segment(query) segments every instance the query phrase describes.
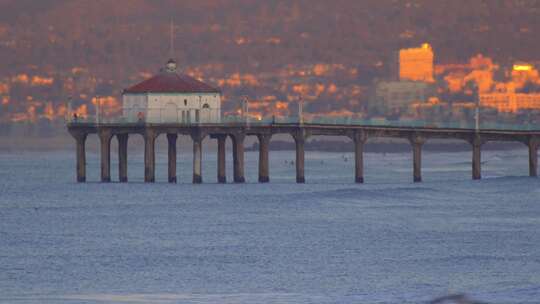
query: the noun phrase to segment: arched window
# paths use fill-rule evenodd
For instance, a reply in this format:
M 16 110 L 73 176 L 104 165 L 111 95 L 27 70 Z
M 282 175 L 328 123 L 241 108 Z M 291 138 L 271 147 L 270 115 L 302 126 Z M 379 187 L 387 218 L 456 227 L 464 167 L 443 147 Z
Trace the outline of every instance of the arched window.
M 208 109 L 211 107 L 206 103 L 201 107 L 204 109 Z
M 187 99 L 184 99 L 184 105 L 187 106 Z

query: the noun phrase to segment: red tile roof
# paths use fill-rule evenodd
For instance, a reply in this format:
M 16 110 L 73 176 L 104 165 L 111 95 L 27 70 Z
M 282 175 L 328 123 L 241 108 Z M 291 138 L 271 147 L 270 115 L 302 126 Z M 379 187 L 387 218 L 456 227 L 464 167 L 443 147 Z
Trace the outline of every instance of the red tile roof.
M 220 90 L 212 87 L 202 82 L 187 75 L 170 72 L 165 71 L 151 78 L 124 90 L 123 94 L 159 93 L 220 93 Z

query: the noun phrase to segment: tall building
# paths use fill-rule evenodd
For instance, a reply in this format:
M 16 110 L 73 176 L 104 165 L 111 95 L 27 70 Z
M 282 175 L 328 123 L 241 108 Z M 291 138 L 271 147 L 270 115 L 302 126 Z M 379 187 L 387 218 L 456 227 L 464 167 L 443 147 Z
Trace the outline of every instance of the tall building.
M 427 43 L 424 43 L 418 48 L 401 49 L 399 53 L 399 80 L 428 82 L 434 82 L 434 54 L 431 45 Z

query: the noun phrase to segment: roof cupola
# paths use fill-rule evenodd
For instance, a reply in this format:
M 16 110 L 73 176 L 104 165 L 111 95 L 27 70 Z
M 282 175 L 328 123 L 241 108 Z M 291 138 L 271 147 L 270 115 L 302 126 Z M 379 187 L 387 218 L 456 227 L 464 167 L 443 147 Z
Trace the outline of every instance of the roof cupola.
M 175 73 L 177 72 L 177 64 L 173 59 L 169 59 L 169 60 L 166 65 L 166 72 Z

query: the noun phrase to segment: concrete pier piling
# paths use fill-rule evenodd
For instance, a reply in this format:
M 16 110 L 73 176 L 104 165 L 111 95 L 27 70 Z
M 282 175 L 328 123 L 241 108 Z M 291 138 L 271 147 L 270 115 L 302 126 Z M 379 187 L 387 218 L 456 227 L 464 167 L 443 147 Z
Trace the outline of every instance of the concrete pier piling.
M 305 145 L 305 141 L 306 137 L 303 131 L 296 132 L 293 136 L 295 142 L 296 150 L 296 182 L 299 183 L 305 183 L 304 168 L 305 148 L 304 150 Z
M 532 177 L 537 177 L 538 175 L 538 149 L 540 145 L 540 138 L 536 138 L 534 137 L 529 140 L 528 146 L 529 150 L 529 175 Z
M 73 135 L 76 141 L 76 178 L 77 182 L 81 183 L 86 182 L 86 144 L 87 134 L 83 133 L 78 133 Z
M 119 176 L 119 182 L 124 183 L 128 182 L 127 169 L 128 168 L 127 159 L 128 135 L 129 134 L 125 133 L 123 134 L 119 134 L 117 135 L 118 145 L 118 158 L 119 162 L 118 164 L 119 172 L 118 170 Z
M 245 134 L 241 133 L 237 133 L 232 135 L 231 135 L 233 143 L 233 150 L 234 180 L 235 183 L 245 183 L 244 170 L 244 142 Z
M 412 147 L 413 155 L 413 181 L 416 183 L 422 182 L 422 175 L 421 171 L 422 163 L 422 147 L 425 142 L 425 139 L 419 136 L 414 136 L 410 138 L 410 142 Z
M 413 180 L 415 183 L 422 182 L 421 166 L 421 162 L 422 144 L 418 144 L 416 142 L 413 146 Z
M 260 183 L 268 183 L 270 179 L 269 178 L 269 146 L 271 135 L 267 134 L 258 134 L 259 146 L 259 177 L 258 179 Z
M 144 181 L 147 183 L 151 183 L 155 182 L 155 140 L 157 136 L 153 130 L 149 129 L 144 133 L 145 151 L 144 155 L 145 165 L 145 172 Z
M 473 150 L 472 157 L 472 176 L 473 180 L 480 180 L 481 178 L 481 147 L 484 143 L 477 135 L 471 142 Z
M 218 143 L 217 160 L 218 164 L 217 165 L 217 177 L 218 183 L 226 183 L 226 142 L 227 136 L 225 135 L 218 135 L 217 138 Z
M 191 135 L 193 142 L 193 175 L 192 182 L 195 184 L 201 184 L 203 180 L 202 179 L 202 146 L 203 136 L 200 136 L 202 135 L 198 133 L 194 133 Z
M 167 134 L 168 146 L 168 182 L 171 183 L 177 183 L 177 172 L 176 174 L 177 166 L 177 137 L 178 137 L 176 133 L 169 133 Z
M 111 164 L 110 155 L 110 150 L 112 135 L 111 131 L 108 129 L 103 129 L 99 131 L 100 145 L 101 170 L 101 182 L 111 182 L 110 169 L 110 162 Z
M 354 144 L 355 150 L 355 183 L 364 183 L 364 168 L 363 159 L 364 145 L 367 140 L 367 136 L 365 132 L 361 131 L 358 131 L 353 133 L 352 139 Z

